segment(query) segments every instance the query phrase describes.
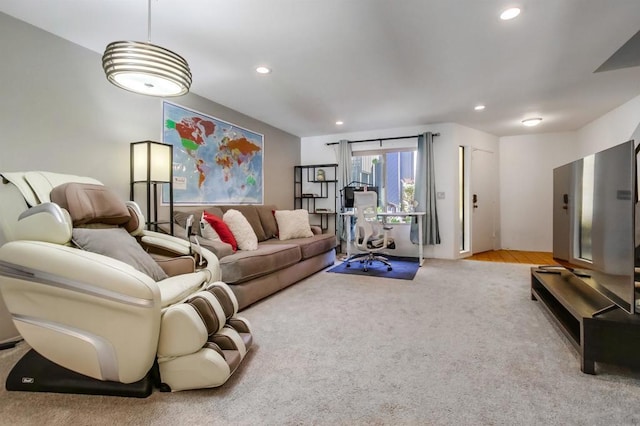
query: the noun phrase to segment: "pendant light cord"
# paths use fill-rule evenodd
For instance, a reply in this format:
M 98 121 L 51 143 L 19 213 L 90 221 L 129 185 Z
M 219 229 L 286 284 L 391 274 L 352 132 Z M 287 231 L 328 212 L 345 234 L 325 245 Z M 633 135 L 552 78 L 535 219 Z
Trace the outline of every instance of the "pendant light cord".
M 150 45 L 151 41 L 151 0 L 148 0 L 148 42 Z

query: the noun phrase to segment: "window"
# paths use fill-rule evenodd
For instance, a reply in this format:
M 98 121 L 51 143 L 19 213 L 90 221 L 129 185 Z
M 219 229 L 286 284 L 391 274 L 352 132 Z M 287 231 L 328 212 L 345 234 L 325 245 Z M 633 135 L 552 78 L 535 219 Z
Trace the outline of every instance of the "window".
M 385 150 L 381 151 L 354 152 L 352 158 L 352 180 L 361 186 L 366 185 L 377 188 L 379 197 L 378 206 L 379 211 L 394 212 L 412 212 L 414 208 L 415 166 L 416 150 Z M 390 217 L 387 221 L 396 223 L 403 222 L 410 222 L 412 218 Z

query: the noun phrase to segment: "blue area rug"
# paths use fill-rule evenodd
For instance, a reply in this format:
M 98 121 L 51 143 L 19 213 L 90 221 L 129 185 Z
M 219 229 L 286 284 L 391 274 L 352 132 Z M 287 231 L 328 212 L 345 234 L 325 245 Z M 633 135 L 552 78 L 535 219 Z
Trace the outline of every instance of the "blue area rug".
M 419 267 L 418 258 L 406 257 L 384 256 L 387 257 L 393 268 L 391 271 L 387 271 L 387 266 L 380 262 L 374 262 L 368 268 L 367 273 L 363 269 L 363 264 L 357 261 L 351 263 L 351 266 L 347 269 L 345 261 L 326 271 L 328 272 L 376 277 L 391 278 L 395 279 L 412 280 L 415 276 Z

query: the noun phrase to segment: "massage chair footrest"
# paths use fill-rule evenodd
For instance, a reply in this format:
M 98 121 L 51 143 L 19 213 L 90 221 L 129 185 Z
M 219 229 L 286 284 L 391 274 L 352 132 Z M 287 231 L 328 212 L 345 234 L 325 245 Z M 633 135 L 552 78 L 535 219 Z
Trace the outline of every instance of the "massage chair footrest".
M 81 394 L 115 396 L 144 398 L 149 396 L 153 391 L 153 375 L 151 370 L 142 380 L 131 384 L 93 379 L 62 367 L 50 361 L 32 349 L 21 358 L 8 375 L 6 382 L 6 390 L 11 391 L 66 393 Z

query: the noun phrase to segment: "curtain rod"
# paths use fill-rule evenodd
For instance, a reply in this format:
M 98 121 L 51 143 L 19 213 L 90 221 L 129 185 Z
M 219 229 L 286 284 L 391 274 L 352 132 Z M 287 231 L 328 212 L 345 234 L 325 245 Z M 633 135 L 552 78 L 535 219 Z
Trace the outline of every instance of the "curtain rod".
M 381 138 L 368 139 L 362 140 L 348 141 L 349 144 L 353 143 L 372 142 L 378 141 L 382 144 L 382 141 L 407 139 L 416 138 L 422 135 L 421 133 L 420 135 L 406 136 L 393 137 Z M 330 143 L 326 143 L 326 146 L 339 144 L 339 142 L 332 142 Z M 440 136 L 440 133 L 433 133 L 432 136 Z

